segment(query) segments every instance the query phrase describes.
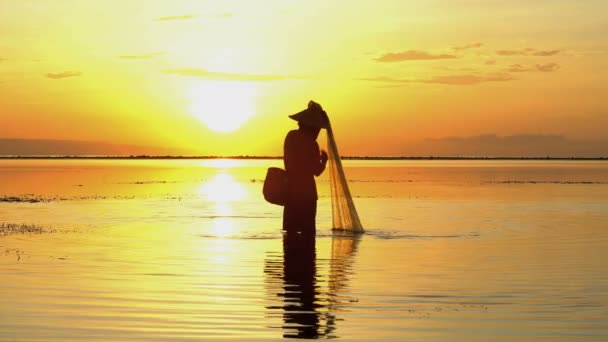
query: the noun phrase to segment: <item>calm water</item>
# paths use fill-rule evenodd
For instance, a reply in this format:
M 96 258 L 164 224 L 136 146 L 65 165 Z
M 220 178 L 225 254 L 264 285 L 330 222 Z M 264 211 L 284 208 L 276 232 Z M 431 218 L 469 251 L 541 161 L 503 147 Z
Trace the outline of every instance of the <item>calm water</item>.
M 500 161 L 346 161 L 346 171 L 361 219 L 368 232 L 359 238 L 332 235 L 328 180 L 321 178 L 316 249 L 284 248 L 281 232 L 281 208 L 264 202 L 260 192 L 266 167 L 281 165 L 281 161 L 215 161 L 0 160 L 0 224 L 33 224 L 42 232 L 0 234 L 0 341 L 67 341 L 71 340 L 184 341 L 222 338 L 271 340 L 286 337 L 344 338 L 350 340 L 441 341 L 608 341 L 608 162 Z

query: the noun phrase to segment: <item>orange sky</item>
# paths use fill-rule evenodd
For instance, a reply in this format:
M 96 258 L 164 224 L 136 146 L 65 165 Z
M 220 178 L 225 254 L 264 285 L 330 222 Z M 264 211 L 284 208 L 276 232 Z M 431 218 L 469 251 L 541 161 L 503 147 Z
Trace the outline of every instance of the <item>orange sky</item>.
M 186 153 L 221 155 L 281 155 L 284 134 L 295 125 L 287 116 L 304 108 L 309 98 L 319 101 L 329 113 L 342 155 L 510 154 L 546 154 L 607 155 L 608 104 L 605 93 L 608 88 L 608 4 L 604 1 L 523 1 L 495 2 L 474 0 L 396 1 L 250 1 L 56 1 L 3 1 L 0 6 L 0 138 L 83 140 L 181 149 Z M 507 146 L 501 149 L 486 149 L 491 144 Z

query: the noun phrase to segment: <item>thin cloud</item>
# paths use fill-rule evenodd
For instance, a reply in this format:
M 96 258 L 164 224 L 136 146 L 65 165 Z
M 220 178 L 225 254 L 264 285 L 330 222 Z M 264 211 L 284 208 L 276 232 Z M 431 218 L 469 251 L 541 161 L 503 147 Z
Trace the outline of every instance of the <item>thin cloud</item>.
M 459 136 L 435 138 L 427 138 L 420 142 L 420 146 L 416 146 L 416 155 L 469 156 L 530 157 L 544 157 L 548 156 L 557 157 L 596 157 L 605 156 L 607 141 L 578 141 L 559 134 L 549 134 L 531 133 L 529 134 L 518 134 L 501 136 L 496 134 L 488 134 L 473 136 Z
M 184 68 L 182 69 L 169 69 L 163 70 L 164 73 L 182 76 L 195 77 L 203 79 L 214 80 L 245 81 L 256 81 L 260 82 L 271 81 L 277 81 L 293 79 L 303 79 L 303 77 L 288 75 L 255 74 L 249 74 L 229 73 L 208 71 L 208 70 L 197 68 Z
M 497 61 L 495 60 L 488 60 L 483 63 L 486 65 L 492 65 L 496 64 Z
M 185 15 L 168 16 L 156 18 L 155 17 L 154 21 L 172 21 L 187 20 L 191 20 L 196 18 L 200 16 L 197 14 L 187 14 Z
M 562 135 L 553 135 L 531 134 L 518 134 L 506 136 L 499 136 L 495 134 L 483 134 L 483 135 L 460 137 L 462 136 L 452 136 L 437 138 L 426 138 L 427 141 L 463 142 L 478 144 L 496 143 L 517 142 L 521 143 L 544 142 L 565 142 L 566 138 Z
M 554 56 L 560 53 L 562 51 L 558 50 L 547 50 L 543 51 L 537 51 L 532 53 L 533 56 Z
M 530 48 L 519 50 L 500 50 L 496 51 L 496 54 L 502 56 L 542 56 L 540 57 L 549 56 L 554 56 L 562 52 L 561 50 L 538 50 Z
M 514 64 L 505 69 L 508 72 L 526 72 L 533 71 L 534 69 L 530 67 L 521 65 L 522 64 Z
M 387 53 L 373 60 L 380 62 L 397 62 L 417 60 L 427 60 L 450 59 L 454 59 L 459 58 L 455 55 L 451 54 L 433 54 L 428 52 L 415 50 L 410 50 L 408 51 Z
M 458 51 L 466 50 L 470 49 L 479 48 L 483 46 L 483 43 L 471 43 L 473 44 L 469 44 L 461 46 L 456 46 L 452 47 L 453 50 Z
M 415 82 L 415 80 L 409 79 L 400 79 L 382 76 L 378 76 L 380 77 L 362 78 L 358 78 L 354 80 L 363 81 L 375 82 L 392 83 L 411 83 Z
M 79 71 L 64 71 L 66 72 L 52 73 L 48 73 L 47 72 L 46 77 L 50 79 L 59 79 L 82 76 L 83 73 Z
M 527 66 L 519 64 L 514 64 L 505 69 L 505 71 L 510 72 L 537 72 L 535 71 L 544 72 L 553 72 L 559 70 L 560 66 L 556 63 L 547 63 L 545 64 L 539 64 Z
M 123 59 L 151 59 L 156 57 L 161 56 L 165 54 L 164 52 L 159 52 L 155 53 L 146 54 L 138 55 L 125 55 L 117 56 L 118 58 Z
M 555 63 L 549 63 L 545 64 L 538 64 L 535 66 L 538 71 L 543 72 L 553 72 L 559 70 L 560 67 L 559 64 Z
M 478 75 L 466 74 L 464 75 L 457 75 L 439 76 L 423 81 L 423 83 L 430 83 L 450 85 L 473 85 L 482 83 L 493 82 L 502 82 L 511 81 L 515 79 L 508 75 L 499 74 L 495 75 L 484 75 L 482 76 Z
M 438 84 L 449 85 L 473 85 L 490 82 L 503 82 L 515 80 L 512 76 L 505 74 L 479 75 L 471 74 L 463 74 L 459 75 L 449 75 L 437 76 L 425 79 L 402 79 L 387 77 L 360 78 L 355 80 L 385 83 L 394 86 L 398 84 L 404 85 L 414 83 Z
M 191 20 L 199 18 L 207 18 L 216 19 L 229 18 L 233 16 L 233 14 L 231 13 L 217 13 L 215 14 L 208 14 L 204 15 L 198 14 L 190 14 L 171 16 L 167 16 L 153 19 L 155 20 L 153 21 L 178 21 Z

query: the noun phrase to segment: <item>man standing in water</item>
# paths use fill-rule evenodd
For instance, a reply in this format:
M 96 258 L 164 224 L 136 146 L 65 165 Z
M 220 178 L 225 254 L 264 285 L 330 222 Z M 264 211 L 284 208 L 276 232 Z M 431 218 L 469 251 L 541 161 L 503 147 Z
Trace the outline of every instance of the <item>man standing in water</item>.
M 310 101 L 307 109 L 288 117 L 298 121 L 299 129 L 290 131 L 285 138 L 284 149 L 284 162 L 287 175 L 287 191 L 283 217 L 283 229 L 288 235 L 299 234 L 303 236 L 314 238 L 316 231 L 316 225 L 317 193 L 315 177 L 320 175 L 325 169 L 328 158 L 327 152 L 320 150 L 316 140 L 322 128 L 328 128 L 329 121 L 326 113 L 318 103 Z

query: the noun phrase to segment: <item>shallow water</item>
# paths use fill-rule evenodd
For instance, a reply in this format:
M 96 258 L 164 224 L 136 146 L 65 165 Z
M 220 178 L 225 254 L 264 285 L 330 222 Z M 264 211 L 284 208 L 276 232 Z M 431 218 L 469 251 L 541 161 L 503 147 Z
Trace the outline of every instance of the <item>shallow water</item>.
M 0 224 L 24 224 L 38 227 L 31 232 L 0 235 L 0 341 L 124 340 L 129 341 L 171 340 L 180 341 L 222 338 L 271 340 L 286 337 L 344 338 L 351 340 L 510 341 L 565 340 L 604 341 L 608 339 L 608 162 L 597 161 L 346 161 L 345 169 L 366 234 L 356 239 L 332 234 L 328 179 L 321 177 L 316 249 L 284 246 L 281 232 L 281 208 L 265 203 L 260 194 L 266 167 L 282 165 L 280 160 L 160 160 L 1 160 L 0 165 Z

